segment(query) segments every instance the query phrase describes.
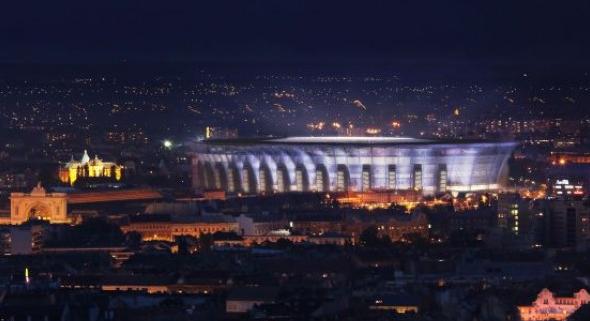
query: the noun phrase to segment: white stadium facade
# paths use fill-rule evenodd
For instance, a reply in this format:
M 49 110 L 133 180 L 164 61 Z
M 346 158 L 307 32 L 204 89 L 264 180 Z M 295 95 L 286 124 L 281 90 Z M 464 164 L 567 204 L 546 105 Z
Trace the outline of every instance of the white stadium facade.
M 511 153 L 516 146 L 516 142 L 472 141 L 465 140 L 443 141 L 398 137 L 288 137 L 284 138 L 261 138 L 209 139 L 197 143 L 192 154 L 193 187 L 197 190 L 224 190 L 229 193 L 258 194 L 293 192 L 355 192 L 412 190 L 427 195 L 448 192 L 467 192 L 496 190 Z

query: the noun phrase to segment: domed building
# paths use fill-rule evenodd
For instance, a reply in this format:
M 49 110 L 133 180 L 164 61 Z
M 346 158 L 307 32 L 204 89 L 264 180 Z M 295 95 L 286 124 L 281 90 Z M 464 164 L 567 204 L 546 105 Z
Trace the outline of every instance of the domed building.
M 73 158 L 68 162 L 59 168 L 59 178 L 61 182 L 69 184 L 73 186 L 79 178 L 111 178 L 117 181 L 121 180 L 123 172 L 123 166 L 119 165 L 114 162 L 106 162 L 96 156 L 91 159 L 85 149 L 82 158 L 78 161 Z

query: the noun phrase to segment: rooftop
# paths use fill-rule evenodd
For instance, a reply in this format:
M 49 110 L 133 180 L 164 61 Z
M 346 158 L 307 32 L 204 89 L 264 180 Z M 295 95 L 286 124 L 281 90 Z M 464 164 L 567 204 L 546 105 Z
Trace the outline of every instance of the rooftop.
M 383 136 L 377 137 L 363 137 L 333 136 L 324 136 L 320 137 L 310 136 L 295 136 L 291 137 L 262 137 L 240 138 L 214 139 L 209 139 L 202 142 L 207 144 L 220 145 L 230 144 L 228 145 L 243 145 L 266 144 L 308 144 L 312 145 L 327 144 L 378 145 L 418 144 L 461 144 L 494 142 L 483 140 L 435 140 L 406 137 L 387 137 Z

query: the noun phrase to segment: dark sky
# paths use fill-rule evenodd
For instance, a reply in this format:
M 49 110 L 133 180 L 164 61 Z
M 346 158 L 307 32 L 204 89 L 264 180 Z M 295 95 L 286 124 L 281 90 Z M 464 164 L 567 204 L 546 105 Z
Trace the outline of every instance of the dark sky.
M 487 1 L 483 0 L 459 1 L 442 0 L 424 1 L 415 0 L 399 1 L 244 0 L 182 1 L 172 0 L 108 1 L 34 1 L 21 0 L 4 3 L 0 13 L 0 62 L 83 62 L 156 61 L 288 62 L 361 61 L 476 61 L 573 63 L 586 62 L 590 54 L 590 1 Z

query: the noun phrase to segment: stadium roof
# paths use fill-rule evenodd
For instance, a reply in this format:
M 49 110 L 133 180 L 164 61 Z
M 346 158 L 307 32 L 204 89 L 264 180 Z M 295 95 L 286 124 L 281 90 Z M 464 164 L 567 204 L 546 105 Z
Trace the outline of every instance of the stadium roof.
M 336 145 L 387 145 L 420 144 L 458 144 L 481 143 L 492 143 L 497 141 L 465 139 L 467 140 L 439 140 L 423 139 L 408 137 L 386 137 L 382 136 L 376 137 L 362 137 L 332 136 L 323 136 L 319 137 L 309 136 L 295 136 L 291 137 L 265 137 L 243 138 L 211 139 L 202 141 L 207 144 L 222 145 L 242 145 L 265 144 L 300 144 L 319 145 L 323 144 Z

